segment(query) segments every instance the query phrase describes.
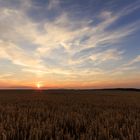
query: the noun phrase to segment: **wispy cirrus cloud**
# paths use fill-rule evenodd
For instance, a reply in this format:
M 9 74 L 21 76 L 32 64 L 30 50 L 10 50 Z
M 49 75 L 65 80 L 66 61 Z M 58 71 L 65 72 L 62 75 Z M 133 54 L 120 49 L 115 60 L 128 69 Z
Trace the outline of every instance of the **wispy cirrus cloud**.
M 30 67 L 39 66 L 40 60 L 36 59 L 32 56 L 26 52 L 25 51 L 14 44 L 10 42 L 5 42 L 0 40 L 0 58 L 6 59 L 10 60 L 13 64 L 22 65 L 20 66 Z
M 110 60 L 120 60 L 122 58 L 123 52 L 124 51 L 118 51 L 115 49 L 109 49 L 111 50 L 107 50 L 103 52 L 97 53 L 89 57 L 92 61 L 96 62 L 100 62 L 98 63 Z
M 12 76 L 12 73 L 6 73 L 8 74 L 4 74 L 0 75 L 0 81 L 2 79 L 6 79 Z
M 129 62 L 126 64 L 124 65 L 127 66 L 132 66 L 133 64 L 140 63 L 140 55 L 137 56 Z

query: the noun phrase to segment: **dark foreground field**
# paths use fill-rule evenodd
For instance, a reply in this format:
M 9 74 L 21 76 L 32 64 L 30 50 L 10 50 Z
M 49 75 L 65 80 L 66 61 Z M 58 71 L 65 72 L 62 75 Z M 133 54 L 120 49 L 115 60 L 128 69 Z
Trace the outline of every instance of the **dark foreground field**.
M 0 140 L 80 140 L 140 140 L 140 92 L 138 91 L 107 90 L 95 91 L 44 91 L 40 91 L 22 90 L 18 91 L 14 90 L 4 91 L 0 90 Z

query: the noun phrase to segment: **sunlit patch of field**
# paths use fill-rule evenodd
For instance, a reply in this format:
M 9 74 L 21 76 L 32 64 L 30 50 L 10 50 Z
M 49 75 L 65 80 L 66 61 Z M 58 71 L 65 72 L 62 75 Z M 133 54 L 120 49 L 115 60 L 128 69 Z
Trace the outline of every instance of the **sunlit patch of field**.
M 0 140 L 140 140 L 140 91 L 131 91 L 112 90 L 93 91 L 49 91 L 36 91 L 28 90 L 12 91 L 0 91 Z

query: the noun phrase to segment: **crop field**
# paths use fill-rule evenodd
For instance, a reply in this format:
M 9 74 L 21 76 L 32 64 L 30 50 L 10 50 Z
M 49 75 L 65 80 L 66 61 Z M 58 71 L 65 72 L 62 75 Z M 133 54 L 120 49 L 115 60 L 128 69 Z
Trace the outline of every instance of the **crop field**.
M 0 93 L 0 140 L 140 140 L 140 91 L 111 90 L 80 91 L 69 90 L 71 91 L 62 91 L 64 90 L 57 91 L 53 90 L 47 91 L 19 90 L 1 90 Z

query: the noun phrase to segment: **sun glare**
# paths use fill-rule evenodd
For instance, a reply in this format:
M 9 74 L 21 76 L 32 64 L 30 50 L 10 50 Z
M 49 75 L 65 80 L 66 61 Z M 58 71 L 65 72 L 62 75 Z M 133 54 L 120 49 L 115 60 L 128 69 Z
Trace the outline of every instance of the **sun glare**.
M 41 83 L 37 83 L 37 85 L 36 85 L 39 90 L 42 86 Z

